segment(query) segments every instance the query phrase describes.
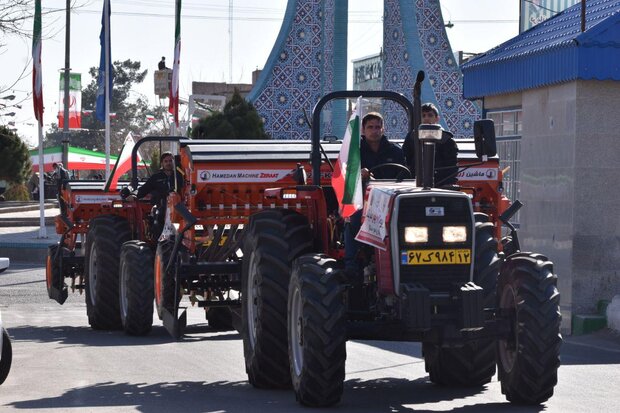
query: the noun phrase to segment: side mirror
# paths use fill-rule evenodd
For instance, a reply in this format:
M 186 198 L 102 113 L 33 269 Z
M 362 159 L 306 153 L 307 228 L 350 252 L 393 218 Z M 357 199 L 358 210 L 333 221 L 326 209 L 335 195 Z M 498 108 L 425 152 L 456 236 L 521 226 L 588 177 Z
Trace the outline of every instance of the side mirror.
M 496 139 L 493 119 L 482 119 L 474 122 L 474 136 L 476 156 L 481 159 L 484 156 L 494 156 L 497 154 L 496 145 Z

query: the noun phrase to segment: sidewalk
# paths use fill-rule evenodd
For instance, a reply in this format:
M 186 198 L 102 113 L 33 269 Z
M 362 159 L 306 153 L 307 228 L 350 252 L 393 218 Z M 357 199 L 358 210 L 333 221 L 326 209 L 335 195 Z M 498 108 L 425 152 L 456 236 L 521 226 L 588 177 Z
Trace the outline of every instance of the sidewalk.
M 55 231 L 54 218 L 60 212 L 53 202 L 47 201 L 44 210 L 46 225 L 46 238 L 40 237 L 40 223 L 39 204 L 35 202 L 26 203 L 10 202 L 0 202 L 0 256 L 9 258 L 12 262 L 31 263 L 44 265 L 47 253 L 48 245 L 56 243 L 60 237 Z

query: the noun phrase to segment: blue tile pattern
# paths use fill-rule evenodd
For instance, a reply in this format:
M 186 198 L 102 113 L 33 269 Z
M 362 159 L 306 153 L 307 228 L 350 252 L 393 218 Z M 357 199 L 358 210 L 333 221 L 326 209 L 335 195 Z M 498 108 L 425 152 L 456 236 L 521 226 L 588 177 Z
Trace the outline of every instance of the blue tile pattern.
M 313 107 L 322 96 L 332 91 L 346 88 L 346 77 L 338 74 L 346 72 L 346 29 L 344 39 L 336 34 L 336 24 L 347 26 L 347 0 L 338 0 L 339 5 L 335 5 L 336 0 L 289 0 L 283 23 L 276 43 L 256 85 L 248 96 L 248 100 L 253 103 L 264 122 L 266 131 L 275 139 L 309 139 L 310 133 L 304 117 L 304 109 L 310 118 Z M 323 134 L 332 134 L 332 122 L 324 122 Z M 335 53 L 345 53 L 345 59 L 338 59 Z M 342 118 L 343 128 L 345 123 L 343 111 Z
M 481 109 L 475 104 L 462 98 L 462 74 L 454 57 L 445 30 L 439 0 L 384 0 L 384 78 L 384 89 L 397 91 L 412 100 L 414 83 L 418 70 L 424 70 L 426 75 L 422 88 L 422 101 L 435 103 L 441 113 L 443 127 L 453 132 L 456 138 L 470 138 L 473 132 L 473 122 L 481 116 Z M 400 111 L 393 111 L 393 104 L 387 104 L 384 110 L 386 118 L 386 131 L 395 136 L 403 136 L 406 129 L 406 121 Z

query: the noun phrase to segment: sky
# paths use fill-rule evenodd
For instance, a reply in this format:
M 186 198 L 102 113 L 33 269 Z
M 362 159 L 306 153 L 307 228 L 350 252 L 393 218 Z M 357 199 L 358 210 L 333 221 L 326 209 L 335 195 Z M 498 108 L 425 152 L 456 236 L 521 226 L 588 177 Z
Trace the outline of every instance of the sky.
M 192 81 L 250 83 L 252 70 L 263 68 L 279 32 L 288 0 L 233 0 L 232 39 L 232 56 L 230 52 L 229 0 L 183 0 L 181 31 L 180 96 L 185 99 L 190 94 Z M 142 62 L 142 68 L 150 70 L 146 80 L 133 93 L 146 96 L 151 105 L 161 104 L 153 90 L 153 71 L 163 55 L 171 67 L 174 48 L 174 0 L 111 0 L 111 51 L 113 61 L 130 59 Z M 518 34 L 519 0 L 440 0 L 444 21 L 455 25 L 447 30 L 453 51 L 484 52 L 513 37 Z M 21 102 L 22 109 L 12 108 L 16 115 L 12 117 L 0 116 L 0 124 L 13 120 L 20 136 L 33 148 L 37 143 L 37 134 L 30 95 L 31 89 L 31 40 L 7 35 L 0 41 L 7 46 L 0 49 L 0 98 L 13 94 L 18 97 L 11 103 Z M 59 93 L 59 72 L 65 61 L 65 0 L 43 0 L 43 28 L 42 68 L 43 72 L 44 118 L 44 132 L 57 120 Z M 83 87 L 90 82 L 89 67 L 99 66 L 102 0 L 71 0 L 75 7 L 71 15 L 71 70 L 82 74 Z M 383 0 L 349 0 L 348 61 L 379 52 L 382 44 Z M 32 19 L 23 24 L 27 30 L 32 31 Z M 346 78 L 352 79 L 351 63 Z M 21 76 L 25 76 L 16 85 L 12 83 Z M 13 0 L 0 0 L 1 5 Z

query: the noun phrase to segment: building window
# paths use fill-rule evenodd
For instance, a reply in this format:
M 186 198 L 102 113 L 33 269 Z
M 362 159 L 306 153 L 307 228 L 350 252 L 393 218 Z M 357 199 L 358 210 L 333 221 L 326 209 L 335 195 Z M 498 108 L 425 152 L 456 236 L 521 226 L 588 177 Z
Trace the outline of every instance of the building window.
M 521 148 L 522 122 L 522 109 L 510 109 L 512 110 L 490 111 L 487 112 L 487 118 L 494 120 L 496 134 L 498 155 L 500 159 L 500 167 L 503 171 L 503 180 L 505 195 L 512 201 L 519 199 L 520 191 L 520 170 Z M 512 223 L 518 225 L 520 221 L 519 217 L 520 213 L 517 213 L 511 220 Z

